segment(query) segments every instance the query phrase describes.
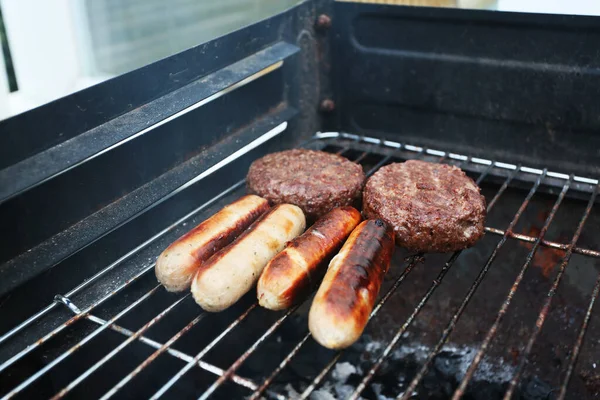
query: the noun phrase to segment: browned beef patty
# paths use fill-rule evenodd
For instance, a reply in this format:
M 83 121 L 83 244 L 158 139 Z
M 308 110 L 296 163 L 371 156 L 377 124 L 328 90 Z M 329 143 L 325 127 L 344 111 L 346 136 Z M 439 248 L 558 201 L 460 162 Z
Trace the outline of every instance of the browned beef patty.
M 480 193 L 479 187 L 460 169 L 454 166 L 411 160 L 403 163 L 390 164 L 378 170 L 366 183 L 363 195 L 363 212 L 366 217 L 383 219 L 394 228 L 397 245 L 419 252 L 444 252 L 460 250 L 471 246 L 483 236 L 486 211 L 485 199 Z
M 269 154 L 252 163 L 247 176 L 247 185 L 250 192 L 265 198 L 274 204 L 287 203 L 295 204 L 301 208 L 309 219 L 313 220 L 323 215 L 332 209 L 337 207 L 355 204 L 360 198 L 365 176 L 361 166 L 341 156 L 319 151 L 296 149 Z

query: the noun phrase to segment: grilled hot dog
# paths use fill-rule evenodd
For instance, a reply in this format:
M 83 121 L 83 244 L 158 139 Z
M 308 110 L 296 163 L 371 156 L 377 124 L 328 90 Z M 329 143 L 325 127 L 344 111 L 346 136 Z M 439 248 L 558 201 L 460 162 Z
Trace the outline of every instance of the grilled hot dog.
M 219 251 L 198 270 L 192 282 L 191 291 L 196 302 L 206 311 L 222 311 L 233 304 L 252 288 L 266 264 L 291 240 L 303 232 L 306 225 L 305 217 L 301 209 L 295 205 L 283 204 L 275 207 L 249 227 L 241 236 L 228 246 Z
M 342 349 L 350 346 L 360 337 L 368 321 L 385 274 L 389 267 L 394 249 L 394 241 L 393 230 L 380 220 L 368 220 L 360 224 L 352 233 L 338 254 L 332 260 L 312 304 L 309 314 L 309 328 L 315 340 L 328 349 Z
M 271 310 L 278 310 L 289 308 L 296 300 L 309 292 L 314 282 L 318 282 L 322 274 L 327 261 L 342 244 L 355 227 L 361 222 L 361 216 L 358 210 L 352 207 L 341 207 L 331 211 L 320 219 L 302 235 L 288 243 L 283 251 L 278 254 L 268 263 L 260 277 L 257 286 L 257 295 L 260 305 Z
M 229 244 L 239 235 L 251 225 L 255 220 L 269 209 L 268 201 L 255 195 L 248 195 L 225 207 L 211 217 L 177 240 L 164 250 L 158 258 L 155 267 L 156 277 L 168 291 L 175 292 L 182 291 L 189 288 L 193 277 L 199 267 L 203 263 L 219 250 Z

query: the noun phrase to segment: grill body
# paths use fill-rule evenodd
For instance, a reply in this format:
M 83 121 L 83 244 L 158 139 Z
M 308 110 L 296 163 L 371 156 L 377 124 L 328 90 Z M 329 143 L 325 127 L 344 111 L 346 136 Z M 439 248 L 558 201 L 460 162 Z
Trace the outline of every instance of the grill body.
M 0 123 L 0 219 L 3 223 L 0 257 L 0 396 L 47 397 L 151 397 L 305 397 L 331 394 L 339 398 L 410 395 L 413 391 L 421 398 L 503 398 L 506 392 L 525 398 L 595 398 L 600 391 L 598 325 L 594 303 L 600 289 L 598 231 L 600 215 L 595 205 L 598 180 L 598 59 L 594 48 L 598 31 L 596 18 L 417 8 L 309 0 L 277 16 Z M 171 242 L 245 191 L 243 179 L 250 163 L 263 154 L 292 147 L 305 147 L 343 154 L 372 173 L 386 163 L 415 158 L 458 165 L 479 181 L 490 207 L 485 236 L 474 248 L 455 254 L 417 255 L 398 250 L 369 325 L 361 341 L 343 353 L 324 351 L 307 334 L 306 315 L 310 299 L 288 312 L 276 313 L 257 308 L 252 292 L 227 312 L 204 315 L 189 296 L 169 294 L 158 286 L 152 270 L 157 255 Z

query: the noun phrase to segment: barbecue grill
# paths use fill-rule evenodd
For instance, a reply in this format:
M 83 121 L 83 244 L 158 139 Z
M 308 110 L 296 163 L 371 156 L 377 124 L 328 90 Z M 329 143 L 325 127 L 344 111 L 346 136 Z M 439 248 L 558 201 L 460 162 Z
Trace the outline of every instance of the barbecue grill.
M 600 328 L 594 304 L 600 290 L 600 214 L 597 206 L 600 112 L 600 59 L 596 50 L 600 29 L 595 17 L 526 14 L 377 5 L 308 0 L 279 15 L 0 123 L 0 217 L 3 243 L 0 249 L 0 396 L 27 398 L 353 398 L 583 399 L 600 397 Z M 363 165 L 368 176 L 387 163 L 411 159 L 458 165 L 476 180 L 487 200 L 486 236 L 472 248 L 451 254 L 413 254 L 398 248 L 365 333 L 356 345 L 339 353 L 321 348 L 310 336 L 306 322 L 310 298 L 285 313 L 258 308 L 253 291 L 225 313 L 203 313 L 188 293 L 170 294 L 157 284 L 153 271 L 155 259 L 169 243 L 245 192 L 243 179 L 251 162 L 266 153 L 294 147 L 306 147 L 340 154 Z

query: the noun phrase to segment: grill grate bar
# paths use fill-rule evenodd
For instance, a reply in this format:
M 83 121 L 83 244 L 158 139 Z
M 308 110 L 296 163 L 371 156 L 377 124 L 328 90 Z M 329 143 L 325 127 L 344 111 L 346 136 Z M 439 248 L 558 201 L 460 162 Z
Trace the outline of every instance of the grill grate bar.
M 207 314 L 201 313 L 188 324 L 157 349 L 154 353 L 141 363 L 130 373 L 120 381 L 101 397 L 101 400 L 107 399 L 111 397 L 123 387 L 145 368 L 163 353 L 168 350 L 171 345 L 200 321 Z M 134 337 L 134 334 L 129 337 Z
M 539 334 L 544 324 L 546 318 L 550 310 L 551 303 L 563 276 L 577 242 L 593 206 L 598 192 L 598 185 L 592 194 L 585 211 L 577 227 L 577 229 L 570 243 L 569 248 L 561 263 L 556 277 L 545 299 L 535 324 L 534 329 L 522 354 L 516 369 L 516 373 L 511 380 L 507 391 L 504 398 L 506 400 L 511 398 L 524 369 L 525 364 L 527 363 L 528 357 Z
M 186 373 L 195 365 L 199 362 L 201 358 L 205 355 L 228 334 L 244 320 L 258 305 L 258 303 L 254 303 L 234 321 L 218 336 L 202 350 L 177 373 L 150 398 L 155 400 L 161 396 Z
M 116 315 L 104 325 L 98 328 L 83 339 L 78 343 L 39 370 L 34 374 L 20 384 L 6 395 L 5 400 L 13 397 L 39 378 L 74 352 L 105 330 L 111 324 L 129 312 L 157 292 L 161 285 L 157 285 L 137 300 Z M 74 317 L 84 316 L 85 312 L 82 312 Z
M 144 364 L 144 369 L 148 359 L 153 358 L 148 364 L 156 359 L 156 357 L 164 352 L 176 358 L 186 362 L 193 361 L 194 357 L 175 349 L 169 348 L 172 344 L 188 331 L 208 314 L 200 314 L 164 344 L 160 343 L 145 336 L 139 336 L 139 341 L 155 349 L 160 350 L 160 353 L 155 356 L 156 352 L 150 356 L 143 362 L 140 365 Z M 255 390 L 258 386 L 251 380 L 238 375 L 234 375 L 230 378 L 236 383 L 251 390 Z M 203 361 L 199 361 L 198 366 L 203 369 L 220 377 L 224 372 L 224 370 L 214 365 Z M 111 324 L 110 328 L 114 331 L 129 337 L 133 336 L 134 332 L 128 329 L 115 324 Z M 93 315 L 89 315 L 87 319 L 102 326 L 106 321 Z M 107 392 L 102 398 L 108 398 L 115 394 L 111 391 Z M 119 386 L 117 390 L 123 387 L 128 382 L 120 382 L 114 387 Z M 140 372 L 136 369 L 130 374 L 132 378 Z M 122 381 L 124 381 L 129 377 L 125 377 Z
M 421 153 L 426 148 L 422 147 L 409 145 L 404 145 L 398 142 L 368 137 L 342 132 L 320 132 L 315 135 L 316 139 L 336 138 L 371 144 L 376 143 L 381 143 L 387 147 L 396 149 L 402 146 L 406 150 L 413 152 Z M 491 160 L 474 157 L 470 159 L 472 163 L 482 165 L 489 165 L 493 163 L 498 168 L 511 171 L 519 167 L 513 164 L 500 162 L 495 162 Z M 430 155 L 439 155 L 445 153 L 451 158 L 455 160 L 464 161 L 467 157 L 463 155 L 455 154 L 433 149 L 427 149 L 426 153 Z M 596 186 L 600 183 L 599 179 L 595 179 L 574 175 L 573 181 L 579 183 Z M 543 169 L 534 168 L 523 166 L 520 172 L 536 175 L 542 175 Z M 553 178 L 565 180 L 569 179 L 569 175 L 552 171 L 547 171 L 546 175 Z
M 30 345 L 0 365 L 0 373 L 25 356 L 58 334 L 68 326 L 83 318 L 95 308 L 103 303 L 119 292 L 127 287 L 138 279 L 151 269 L 153 268 L 153 265 L 145 268 L 136 275 L 115 290 L 91 305 L 81 312 L 57 327 L 40 339 Z
M 485 231 L 493 234 L 502 236 L 506 234 L 511 238 L 530 243 L 535 243 L 538 239 L 535 237 L 513 232 L 507 232 L 501 229 L 494 228 L 490 227 L 485 227 Z M 591 257 L 600 258 L 600 251 L 593 250 L 579 247 L 572 248 L 574 253 L 583 255 Z M 542 240 L 540 243 L 542 246 L 560 250 L 567 251 L 569 247 L 569 245 L 546 240 Z
M 252 353 L 269 337 L 275 332 L 291 314 L 295 312 L 301 304 L 297 305 L 290 309 L 281 317 L 258 339 L 254 342 L 252 346 L 245 351 L 228 369 L 225 373 L 214 382 L 198 399 L 205 400 L 235 372 Z
M 301 400 L 306 400 L 310 395 L 321 383 L 333 367 L 338 361 L 343 354 L 343 350 L 337 353 L 328 363 L 314 379 L 308 387 L 301 394 L 298 399 Z
M 508 234 L 505 234 L 499 242 L 470 288 L 468 292 L 460 306 L 445 329 L 440 339 L 428 356 L 424 364 L 410 384 L 402 397 L 403 400 L 407 399 L 427 373 L 432 362 L 447 340 L 472 297 L 489 270 L 498 253 L 508 238 Z M 550 213 L 545 222 L 534 247 L 531 251 L 531 258 L 527 259 L 532 259 L 540 243 L 547 231 L 566 194 L 570 187 L 572 180 L 568 180 L 563 187 Z M 532 196 L 527 197 L 515 215 L 506 232 L 512 232 L 530 200 Z
M 57 400 L 63 397 L 79 384 L 96 371 L 107 362 L 128 345 L 141 336 L 145 332 L 161 320 L 170 312 L 189 297 L 192 295 L 189 293 L 177 300 L 153 318 L 127 339 L 97 362 L 78 377 L 71 382 L 53 397 L 52 400 Z M 99 329 L 103 329 L 106 325 L 102 325 Z
M 588 328 L 594 306 L 600 290 L 600 273 L 594 286 L 588 307 L 577 338 L 572 351 L 568 362 L 564 380 L 557 398 L 560 400 L 564 398 L 576 363 Z
M 260 396 L 272 382 L 276 376 L 280 373 L 295 356 L 311 336 L 310 332 L 307 332 L 304 337 L 300 340 L 292 350 L 282 361 L 266 380 L 255 390 L 249 400 L 257 400 Z

